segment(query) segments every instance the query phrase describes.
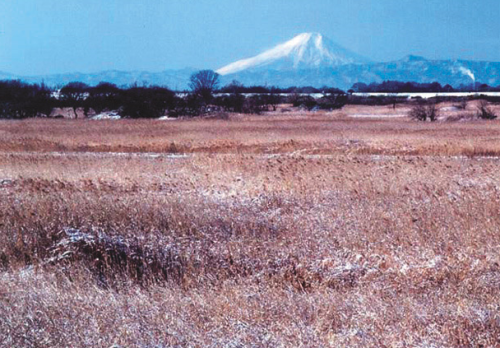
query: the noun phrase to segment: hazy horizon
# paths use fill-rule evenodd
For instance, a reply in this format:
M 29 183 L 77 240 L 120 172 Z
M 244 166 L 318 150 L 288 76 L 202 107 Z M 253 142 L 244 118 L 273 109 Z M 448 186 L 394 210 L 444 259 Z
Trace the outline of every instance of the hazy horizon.
M 396 60 L 410 54 L 423 56 L 429 59 L 457 59 L 500 62 L 500 3 L 496 0 L 473 2 L 462 0 L 442 0 L 434 3 L 403 0 L 361 0 L 354 3 L 345 1 L 289 1 L 279 0 L 268 3 L 261 1 L 144 1 L 140 3 L 127 1 L 28 0 L 21 2 L 5 0 L 0 18 L 0 71 L 21 75 L 41 75 L 76 72 L 89 73 L 107 70 L 140 71 L 160 71 L 190 67 L 216 69 L 237 60 L 253 56 L 303 32 L 319 32 L 342 46 L 374 61 L 387 61 Z

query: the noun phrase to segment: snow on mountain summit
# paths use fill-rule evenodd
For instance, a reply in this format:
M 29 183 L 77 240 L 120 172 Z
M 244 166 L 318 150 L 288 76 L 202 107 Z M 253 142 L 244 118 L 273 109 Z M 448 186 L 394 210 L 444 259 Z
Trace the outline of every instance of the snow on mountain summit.
M 244 70 L 251 69 L 262 68 L 278 70 L 305 69 L 336 66 L 354 63 L 362 63 L 368 60 L 336 44 L 332 41 L 318 33 L 303 33 L 296 36 L 290 40 L 260 54 L 254 57 L 237 61 L 221 68 L 216 71 L 220 74 L 225 75 L 240 72 Z

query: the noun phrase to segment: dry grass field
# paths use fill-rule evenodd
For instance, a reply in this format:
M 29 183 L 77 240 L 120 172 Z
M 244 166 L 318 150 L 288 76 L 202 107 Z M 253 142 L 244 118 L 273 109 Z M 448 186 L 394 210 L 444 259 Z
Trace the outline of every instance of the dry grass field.
M 495 156 L 500 154 L 500 123 L 476 120 L 464 122 L 447 122 L 446 119 L 475 113 L 475 102 L 470 102 L 467 111 L 442 112 L 441 121 L 431 124 L 414 122 L 404 117 L 409 112 L 409 105 L 402 104 L 393 109 L 392 105 L 378 107 L 349 105 L 340 110 L 329 112 L 305 112 L 299 111 L 268 113 L 264 115 L 231 115 L 230 120 L 207 119 L 190 119 L 171 121 L 153 120 L 90 121 L 60 120 L 44 119 L 21 121 L 5 121 L 0 126 L 0 152 L 133 152 L 274 154 L 295 152 L 302 154 L 339 154 L 436 155 Z M 491 108 L 500 115 L 500 104 Z M 452 103 L 442 103 L 442 108 L 450 107 Z
M 38 120 L 0 122 L 0 347 L 500 347 L 500 121 L 418 123 L 398 116 L 404 106 L 372 108 L 375 115 L 395 115 L 384 119 L 354 116 L 369 114 L 369 107 L 347 107 L 340 111 L 311 113 L 288 112 L 256 116 L 231 115 L 229 120 L 130 121 Z

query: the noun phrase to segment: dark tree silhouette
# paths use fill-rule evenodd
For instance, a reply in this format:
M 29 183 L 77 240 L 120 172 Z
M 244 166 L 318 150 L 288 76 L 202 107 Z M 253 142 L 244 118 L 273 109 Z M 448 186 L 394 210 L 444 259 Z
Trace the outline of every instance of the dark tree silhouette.
M 60 90 L 60 99 L 68 103 L 68 105 L 73 106 L 76 102 L 80 102 L 84 100 L 88 97 L 88 93 L 89 87 L 87 84 L 80 82 L 71 82 L 66 85 Z
M 27 84 L 18 80 L 11 80 L 7 81 L 0 81 L 0 118 L 23 118 L 41 116 L 41 114 L 48 114 L 50 111 L 54 102 L 50 96 L 50 90 L 42 83 L 41 85 L 35 84 Z
M 156 118 L 163 116 L 175 107 L 176 100 L 175 93 L 165 87 L 152 86 L 150 87 L 133 87 L 123 91 L 121 103 L 123 115 L 130 118 Z
M 219 83 L 219 74 L 211 70 L 201 70 L 191 75 L 190 80 L 189 86 L 194 93 L 199 96 L 202 97 L 205 102 L 208 103 L 211 101 L 213 92 L 218 87 Z
M 93 108 L 95 112 L 100 113 L 106 109 L 111 110 L 121 108 L 119 107 L 123 105 L 122 98 L 123 91 L 121 90 L 114 84 L 106 82 L 100 82 L 97 86 L 89 88 L 89 96 L 86 101 L 87 108 Z

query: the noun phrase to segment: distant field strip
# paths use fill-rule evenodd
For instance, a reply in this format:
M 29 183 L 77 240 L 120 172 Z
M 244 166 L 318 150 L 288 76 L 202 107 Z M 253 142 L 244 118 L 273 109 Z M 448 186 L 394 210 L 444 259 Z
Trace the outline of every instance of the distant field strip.
M 0 156 L 7 157 L 67 157 L 100 158 L 127 158 L 162 159 L 179 160 L 183 160 L 191 158 L 208 156 L 217 157 L 237 157 L 248 156 L 254 158 L 271 159 L 283 157 L 310 159 L 319 159 L 338 158 L 340 154 L 310 154 L 298 151 L 284 153 L 260 154 L 210 153 L 186 153 L 182 154 L 176 153 L 153 153 L 131 152 L 0 152 Z M 387 154 L 380 155 L 378 154 L 352 154 L 352 156 L 361 157 L 375 161 L 378 160 L 409 159 L 423 158 L 436 159 L 443 158 L 462 161 L 472 158 L 469 156 L 458 155 L 454 156 L 440 154 L 434 155 L 426 154 L 422 155 L 400 154 L 395 155 Z M 474 160 L 500 160 L 500 154 L 493 156 L 473 156 Z

